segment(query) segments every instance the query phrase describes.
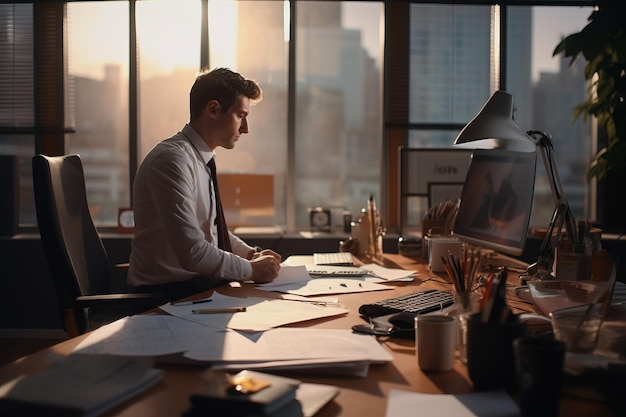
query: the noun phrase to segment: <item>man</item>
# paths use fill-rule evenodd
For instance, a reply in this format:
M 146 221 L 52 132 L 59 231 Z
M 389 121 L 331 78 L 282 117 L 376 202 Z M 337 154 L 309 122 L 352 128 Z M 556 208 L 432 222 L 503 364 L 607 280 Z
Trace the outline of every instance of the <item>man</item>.
M 248 133 L 248 116 L 251 104 L 262 100 L 262 91 L 257 84 L 228 69 L 218 68 L 198 75 L 190 91 L 190 120 L 180 132 L 156 145 L 143 161 L 137 173 L 133 187 L 135 232 L 132 242 L 128 283 L 139 291 L 163 291 L 169 293 L 172 299 L 178 299 L 222 284 L 227 280 L 242 281 L 249 280 L 259 283 L 272 282 L 277 276 L 280 268 L 281 256 L 270 250 L 259 250 L 247 244 L 227 230 L 220 227 L 220 205 L 216 205 L 216 192 L 209 164 L 215 157 L 215 148 L 232 149 L 243 133 Z

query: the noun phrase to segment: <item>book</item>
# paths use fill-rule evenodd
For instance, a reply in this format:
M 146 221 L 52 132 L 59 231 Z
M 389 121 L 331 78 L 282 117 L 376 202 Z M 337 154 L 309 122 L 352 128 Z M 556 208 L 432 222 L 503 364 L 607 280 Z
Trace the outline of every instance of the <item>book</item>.
M 246 415 L 251 414 L 270 415 L 288 404 L 296 402 L 296 393 L 300 384 L 299 380 L 251 370 L 245 370 L 233 375 L 222 371 L 209 370 L 202 375 L 209 382 L 201 391 L 191 395 L 190 402 L 194 408 L 215 412 L 221 411 L 230 415 Z
M 106 355 L 91 355 L 73 354 L 55 363 L 39 373 L 20 376 L 0 386 L 0 415 L 44 415 L 48 417 L 60 416 L 67 417 L 95 417 L 151 387 L 162 378 L 162 372 L 152 368 L 153 359 Z
M 244 411 L 238 409 L 233 411 L 224 407 L 205 408 L 205 406 L 199 406 L 192 404 L 189 409 L 182 413 L 182 417 L 204 417 L 216 415 L 227 415 L 230 417 L 310 417 L 303 413 L 303 409 L 300 402 L 294 399 L 288 402 L 270 413 L 252 413 Z

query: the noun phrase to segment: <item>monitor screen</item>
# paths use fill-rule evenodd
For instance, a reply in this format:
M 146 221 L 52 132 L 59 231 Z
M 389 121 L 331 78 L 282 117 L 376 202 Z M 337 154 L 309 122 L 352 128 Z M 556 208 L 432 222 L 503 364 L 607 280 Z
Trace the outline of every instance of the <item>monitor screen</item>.
M 522 254 L 526 241 L 532 206 L 536 167 L 536 152 L 529 153 L 495 149 L 483 150 L 474 150 L 464 184 L 453 234 L 463 241 L 482 248 L 491 249 L 509 255 L 518 256 Z

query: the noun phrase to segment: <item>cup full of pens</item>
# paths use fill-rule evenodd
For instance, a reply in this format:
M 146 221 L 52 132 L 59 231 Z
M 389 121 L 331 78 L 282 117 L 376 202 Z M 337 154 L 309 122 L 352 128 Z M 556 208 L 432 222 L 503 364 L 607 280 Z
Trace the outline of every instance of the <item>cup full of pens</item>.
M 441 257 L 441 262 L 448 276 L 448 280 L 453 283 L 455 291 L 455 302 L 454 307 L 448 314 L 454 316 L 458 322 L 457 343 L 457 347 L 460 359 L 463 363 L 467 363 L 467 338 L 468 320 L 470 316 L 478 311 L 481 299 L 481 295 L 480 291 L 482 288 L 480 269 L 484 256 L 481 249 L 472 247 L 468 245 L 463 245 L 460 257 L 450 250 L 446 255 Z
M 503 269 L 489 277 L 484 294 L 479 304 L 478 311 L 469 316 L 467 324 L 467 357 L 468 373 L 474 385 L 477 390 L 489 390 L 503 388 L 513 393 L 516 389 L 515 366 L 515 359 L 513 341 L 526 335 L 526 322 L 518 318 L 506 304 L 506 285 L 507 269 Z

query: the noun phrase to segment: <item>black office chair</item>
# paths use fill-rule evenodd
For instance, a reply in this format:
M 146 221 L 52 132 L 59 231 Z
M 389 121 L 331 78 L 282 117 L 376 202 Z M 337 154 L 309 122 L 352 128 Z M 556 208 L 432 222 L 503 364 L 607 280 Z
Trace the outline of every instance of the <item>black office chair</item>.
M 169 301 L 163 294 L 143 293 L 114 293 L 110 292 L 113 276 L 113 269 L 103 244 L 91 218 L 87 200 L 82 162 L 78 155 L 71 155 L 51 157 L 43 155 L 35 155 L 32 160 L 33 180 L 37 218 L 41 239 L 56 293 L 60 313 L 63 320 L 64 329 L 71 338 L 93 328 L 89 322 L 99 316 L 100 323 L 113 320 L 127 314 L 129 310 L 133 312 L 144 311 Z M 123 313 L 119 313 L 121 307 L 126 308 Z

